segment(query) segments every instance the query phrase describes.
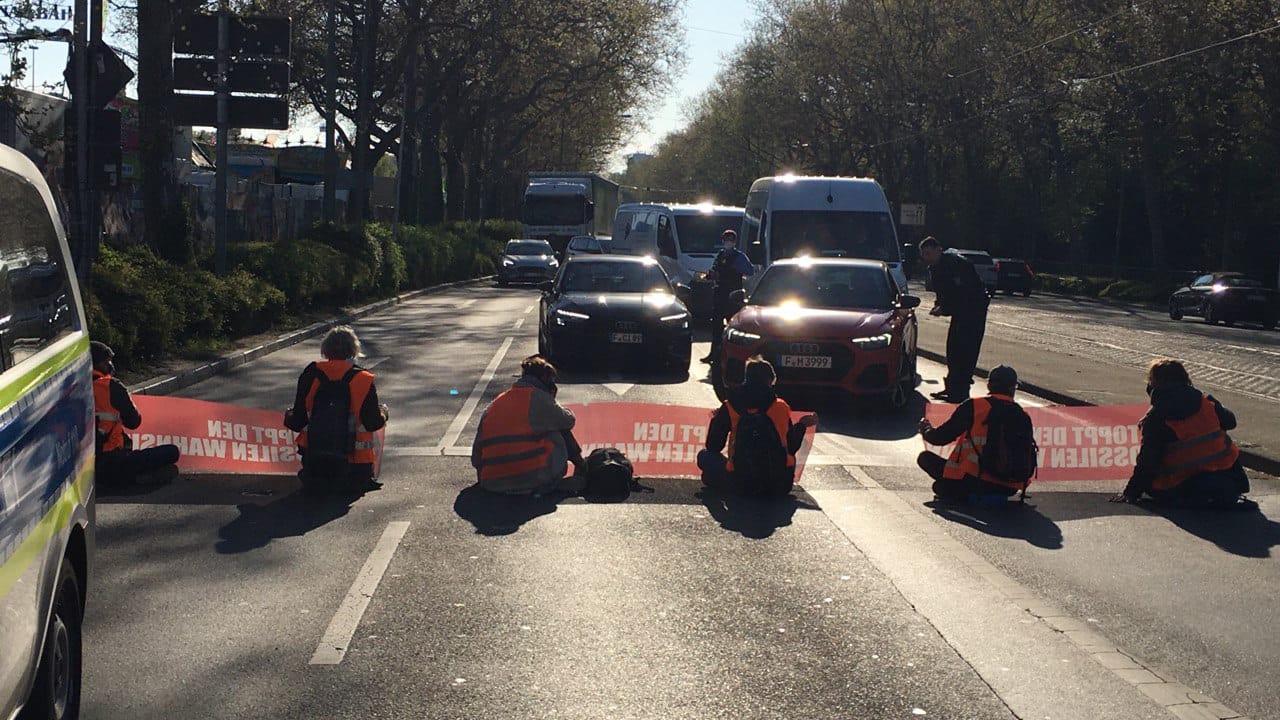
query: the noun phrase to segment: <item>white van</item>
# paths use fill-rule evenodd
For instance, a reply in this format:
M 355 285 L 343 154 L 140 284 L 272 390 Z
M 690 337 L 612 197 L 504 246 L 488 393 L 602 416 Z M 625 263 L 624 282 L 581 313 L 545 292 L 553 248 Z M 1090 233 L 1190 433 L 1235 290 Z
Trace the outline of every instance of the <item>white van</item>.
M 33 163 L 8 146 L 0 145 L 0 318 L 0 720 L 9 720 L 25 709 L 24 718 L 79 718 L 81 678 L 81 627 L 93 552 L 95 418 L 89 346 L 81 301 L 61 223 L 45 181 Z
M 612 230 L 611 252 L 622 254 L 649 255 L 658 260 L 672 281 L 690 286 L 693 291 L 690 302 L 694 317 L 705 317 L 703 305 L 710 303 L 710 285 L 703 277 L 711 267 L 721 247 L 721 236 L 725 229 L 739 230 L 744 217 L 744 208 L 709 204 L 629 203 L 621 205 L 615 214 Z
M 752 185 L 748 195 L 742 227 L 742 248 L 759 268 L 766 268 L 775 260 L 806 255 L 880 260 L 886 263 L 902 291 L 906 292 L 907 282 L 891 210 L 883 190 L 875 180 L 867 178 L 825 177 L 783 175 L 758 179 Z

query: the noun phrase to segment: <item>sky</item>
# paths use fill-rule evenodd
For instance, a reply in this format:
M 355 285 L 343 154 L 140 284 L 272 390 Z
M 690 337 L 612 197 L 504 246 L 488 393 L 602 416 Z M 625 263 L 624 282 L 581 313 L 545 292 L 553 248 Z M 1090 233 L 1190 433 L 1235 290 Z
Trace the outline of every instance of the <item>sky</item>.
M 641 124 L 616 156 L 613 169 L 621 169 L 626 155 L 639 151 L 651 151 L 664 135 L 683 126 L 686 121 L 684 114 L 691 105 L 691 101 L 712 85 L 724 59 L 746 38 L 754 16 L 751 0 L 685 0 L 682 24 L 684 32 L 686 63 L 664 98 L 655 99 L 649 107 L 637 109 L 636 115 Z M 29 72 L 23 86 L 46 92 L 45 83 L 61 83 L 66 61 L 66 45 L 61 43 L 46 42 L 35 44 L 34 72 Z M 318 136 L 318 128 L 307 127 L 288 134 L 290 139 L 312 141 Z M 43 22 L 38 24 L 41 29 L 51 31 L 70 27 L 71 23 Z M 29 63 L 34 58 L 29 47 L 24 53 Z M 71 4 L 72 0 L 54 0 L 56 5 Z M 252 137 L 265 136 L 264 132 L 245 133 Z

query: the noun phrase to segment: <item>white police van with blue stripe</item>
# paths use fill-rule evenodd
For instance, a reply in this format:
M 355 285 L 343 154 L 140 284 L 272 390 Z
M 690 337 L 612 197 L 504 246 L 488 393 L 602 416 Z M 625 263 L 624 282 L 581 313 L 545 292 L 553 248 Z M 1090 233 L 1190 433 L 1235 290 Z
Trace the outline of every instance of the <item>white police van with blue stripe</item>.
M 64 234 L 48 187 L 34 165 L 14 149 L 0 145 L 0 326 L 0 719 L 71 719 L 79 717 L 81 677 L 81 628 L 93 548 L 94 488 L 93 482 L 94 430 L 90 356 L 82 306 Z

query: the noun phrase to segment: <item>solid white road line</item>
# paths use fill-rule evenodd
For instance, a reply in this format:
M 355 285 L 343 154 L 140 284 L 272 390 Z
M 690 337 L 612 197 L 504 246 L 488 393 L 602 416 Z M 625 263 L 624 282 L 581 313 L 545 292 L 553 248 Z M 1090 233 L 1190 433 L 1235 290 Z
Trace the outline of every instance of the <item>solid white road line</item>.
M 518 318 L 513 324 L 512 329 L 515 330 L 519 330 L 523 325 L 526 319 L 522 318 Z
M 360 364 L 361 367 L 367 370 L 372 370 L 373 368 L 390 359 L 389 357 L 375 357 L 373 358 L 365 358 Z
M 440 444 L 444 447 L 451 447 L 455 445 L 474 411 L 478 405 L 515 338 L 507 337 L 486 368 L 482 376 L 473 389 L 470 395 L 447 430 L 445 435 Z
M 310 665 L 337 665 L 342 661 L 361 620 L 398 546 L 410 525 L 409 521 L 396 521 L 390 523 L 358 574 L 342 603 L 335 614 L 310 661 Z
M 476 303 L 476 299 L 472 298 L 472 299 L 465 300 L 460 303 L 456 305 L 456 309 L 465 309 Z

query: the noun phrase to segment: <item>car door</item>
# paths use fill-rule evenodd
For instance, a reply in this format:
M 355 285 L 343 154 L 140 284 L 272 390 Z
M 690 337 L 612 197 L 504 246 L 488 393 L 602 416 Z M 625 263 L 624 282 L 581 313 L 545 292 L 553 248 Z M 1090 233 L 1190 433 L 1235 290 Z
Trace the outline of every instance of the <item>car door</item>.
M 1204 303 L 1212 293 L 1213 278 L 1211 274 L 1206 274 L 1198 277 L 1193 280 L 1188 292 L 1184 295 L 1185 300 L 1183 305 L 1184 313 L 1202 315 Z

